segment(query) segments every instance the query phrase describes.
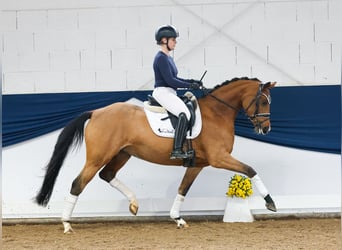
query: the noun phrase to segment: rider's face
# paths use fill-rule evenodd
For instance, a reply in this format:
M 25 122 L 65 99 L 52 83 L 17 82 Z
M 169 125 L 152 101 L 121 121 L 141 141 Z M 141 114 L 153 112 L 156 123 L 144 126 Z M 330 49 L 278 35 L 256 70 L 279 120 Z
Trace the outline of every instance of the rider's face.
M 177 41 L 175 40 L 177 39 L 172 37 L 168 39 L 167 38 L 163 38 L 163 42 L 164 44 L 169 43 L 167 44 L 170 50 L 174 50 L 176 46 Z
M 176 42 L 176 38 L 169 38 L 169 44 L 168 45 L 171 50 L 175 49 L 177 41 Z

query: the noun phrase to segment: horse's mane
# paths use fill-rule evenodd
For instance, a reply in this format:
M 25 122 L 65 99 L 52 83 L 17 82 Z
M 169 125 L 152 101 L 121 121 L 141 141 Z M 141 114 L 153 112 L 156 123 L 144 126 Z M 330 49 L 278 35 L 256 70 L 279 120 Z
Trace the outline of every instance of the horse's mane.
M 259 82 L 261 81 L 257 78 L 239 77 L 241 78 L 236 77 L 234 78 L 230 79 L 232 80 L 227 80 L 222 83 L 217 85 L 206 94 L 208 94 L 223 86 L 230 84 L 230 83 L 235 82 L 241 80 L 246 80 L 259 81 Z

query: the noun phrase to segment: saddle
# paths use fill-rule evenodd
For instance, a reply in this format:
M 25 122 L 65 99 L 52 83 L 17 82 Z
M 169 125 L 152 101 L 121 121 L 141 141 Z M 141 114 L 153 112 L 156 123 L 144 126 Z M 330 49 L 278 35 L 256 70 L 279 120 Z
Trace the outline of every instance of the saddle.
M 199 112 L 197 100 L 195 96 L 191 92 L 187 92 L 182 96 L 178 97 L 183 100 L 189 111 L 191 116 L 189 122 L 188 133 L 189 137 L 186 140 L 186 148 L 187 152 L 190 157 L 183 160 L 183 167 L 190 167 L 195 165 L 195 151 L 192 147 L 192 136 L 193 128 L 195 124 L 196 120 L 196 112 Z M 178 117 L 174 115 L 168 111 L 163 107 L 150 95 L 148 95 L 147 99 L 144 103 L 144 109 L 154 113 L 158 113 L 163 116 L 159 119 L 162 121 L 169 120 L 174 130 L 178 123 Z M 163 131 L 158 130 L 162 133 Z
M 145 108 L 149 109 L 151 111 L 161 113 L 166 113 L 169 115 L 162 119 L 163 120 L 170 119 L 172 125 L 175 130 L 175 128 L 178 122 L 178 117 L 174 115 L 168 111 L 157 102 L 153 96 L 149 95 L 148 95 L 146 104 L 144 103 Z M 191 135 L 192 128 L 195 123 L 196 119 L 196 114 L 195 112 L 198 106 L 197 100 L 195 96 L 190 92 L 186 92 L 183 96 L 179 96 L 180 99 L 184 102 L 187 107 L 189 111 L 191 116 L 189 122 L 189 126 L 188 130 Z

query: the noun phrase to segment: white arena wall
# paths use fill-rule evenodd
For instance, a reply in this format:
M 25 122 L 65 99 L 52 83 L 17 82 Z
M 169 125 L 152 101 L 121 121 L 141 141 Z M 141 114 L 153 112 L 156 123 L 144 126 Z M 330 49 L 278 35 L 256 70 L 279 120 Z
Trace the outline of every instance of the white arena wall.
M 0 17 L 1 47 L 3 58 L 3 94 L 26 93 L 101 91 L 116 91 L 136 89 L 151 89 L 153 85 L 152 60 L 158 48 L 154 40 L 154 31 L 159 25 L 171 23 L 179 29 L 180 35 L 174 57 L 179 69 L 179 75 L 185 78 L 199 78 L 206 69 L 208 73 L 204 79 L 206 86 L 210 87 L 237 76 L 257 77 L 264 81 L 278 81 L 279 86 L 314 84 L 340 84 L 342 32 L 340 32 L 342 19 L 341 14 L 342 4 L 340 0 L 280 0 L 258 1 L 253 0 L 235 1 L 230 0 L 212 1 L 207 0 L 197 1 L 193 0 L 183 1 L 151 0 L 142 2 L 135 0 L 97 1 L 93 0 L 73 1 L 34 0 L 28 1 L 4 0 L 1 6 L 3 10 Z
M 272 216 L 283 216 L 291 214 L 304 215 L 326 213 L 336 213 L 340 212 L 341 171 L 340 155 L 313 152 L 272 145 L 243 138 L 237 136 L 233 156 L 255 168 L 264 181 L 275 201 L 279 210 L 276 214 L 265 209 L 263 200 L 256 191 L 250 199 L 250 205 L 253 214 Z M 32 199 L 40 187 L 44 173 L 43 168 L 48 161 L 51 154 L 59 132 L 59 131 L 7 148 L 3 149 L 3 195 L 3 218 L 31 218 L 60 217 L 62 209 L 64 197 L 70 191 L 71 183 L 78 174 L 84 163 L 85 157 L 84 146 L 79 151 L 71 153 L 66 159 L 56 183 L 51 200 L 47 208 L 43 208 L 33 203 Z M 118 178 L 128 186 L 136 193 L 140 206 L 138 215 L 143 216 L 167 215 L 171 206 L 184 172 L 186 168 L 170 166 L 160 166 L 137 159 L 132 158 L 118 174 Z M 228 183 L 233 172 L 208 167 L 202 171 L 190 190 L 181 210 L 184 215 L 223 215 L 226 201 L 225 193 L 228 187 Z M 129 216 L 128 202 L 123 195 L 96 176 L 80 196 L 73 215 L 79 217 L 120 216 Z
M 277 81 L 279 87 L 286 86 L 326 85 L 341 84 L 342 0 L 292 0 L 236 1 L 228 0 L 214 1 L 204 0 L 170 1 L 96 0 L 70 1 L 34 0 L 30 1 L 4 0 L 0 17 L 0 46 L 3 66 L 2 81 L 2 94 L 49 93 L 142 90 L 153 88 L 152 60 L 157 50 L 154 40 L 154 30 L 161 24 L 171 23 L 179 29 L 180 35 L 174 57 L 179 69 L 179 75 L 185 78 L 199 78 L 204 70 L 209 70 L 203 82 L 208 88 L 228 79 L 243 76 L 256 77 L 264 81 Z M 279 208 L 278 215 L 338 213 L 341 208 L 341 155 L 314 152 L 278 146 L 237 137 L 233 154 L 238 159 L 254 167 L 266 184 Z M 43 168 L 50 158 L 59 131 L 2 149 L 2 208 L 3 218 L 40 218 L 60 216 L 65 194 L 69 192 L 72 180 L 77 176 L 84 162 L 84 148 L 69 155 L 57 180 L 52 198 L 47 208 L 42 208 L 33 203 L 32 199 L 42 183 Z M 120 171 L 118 177 L 135 191 L 140 204 L 139 216 L 167 215 L 177 191 L 185 169 L 181 167 L 159 166 L 136 159 L 131 159 L 125 168 Z M 208 167 L 200 175 L 191 188 L 182 209 L 184 215 L 223 215 L 226 200 L 225 195 L 230 177 L 233 173 Z M 81 195 L 74 213 L 76 217 L 129 216 L 128 203 L 123 196 L 96 176 Z M 270 215 L 257 193 L 251 197 L 250 206 L 254 214 Z

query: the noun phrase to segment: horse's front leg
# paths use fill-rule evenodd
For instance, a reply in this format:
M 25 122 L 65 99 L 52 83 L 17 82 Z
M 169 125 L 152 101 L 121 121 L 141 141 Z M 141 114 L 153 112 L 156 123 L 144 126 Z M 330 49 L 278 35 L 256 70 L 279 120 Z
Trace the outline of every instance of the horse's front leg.
M 217 168 L 223 168 L 229 170 L 238 172 L 243 174 L 247 176 L 251 179 L 252 184 L 256 187 L 260 194 L 264 199 L 266 203 L 265 204 L 266 208 L 270 210 L 271 211 L 276 212 L 277 210 L 275 204 L 262 180 L 254 169 L 246 164 L 241 162 L 237 160 L 229 154 L 229 155 L 224 158 L 214 158 L 210 165 Z M 222 154 L 216 154 L 219 155 L 224 155 Z
M 265 204 L 266 208 L 271 211 L 276 212 L 277 210 L 276 206 L 268 191 L 260 177 L 256 174 L 255 175 L 251 177 L 249 176 L 251 179 L 252 184 L 256 187 L 261 195 L 264 199 L 266 203 Z
M 184 176 L 182 181 L 178 189 L 178 193 L 175 198 L 174 202 L 170 211 L 170 216 L 177 224 L 177 228 L 181 228 L 188 227 L 188 225 L 184 219 L 180 216 L 180 209 L 182 204 L 183 204 L 185 197 L 193 182 L 196 178 L 202 169 L 201 167 L 193 167 L 191 168 L 187 168 L 187 169 Z

